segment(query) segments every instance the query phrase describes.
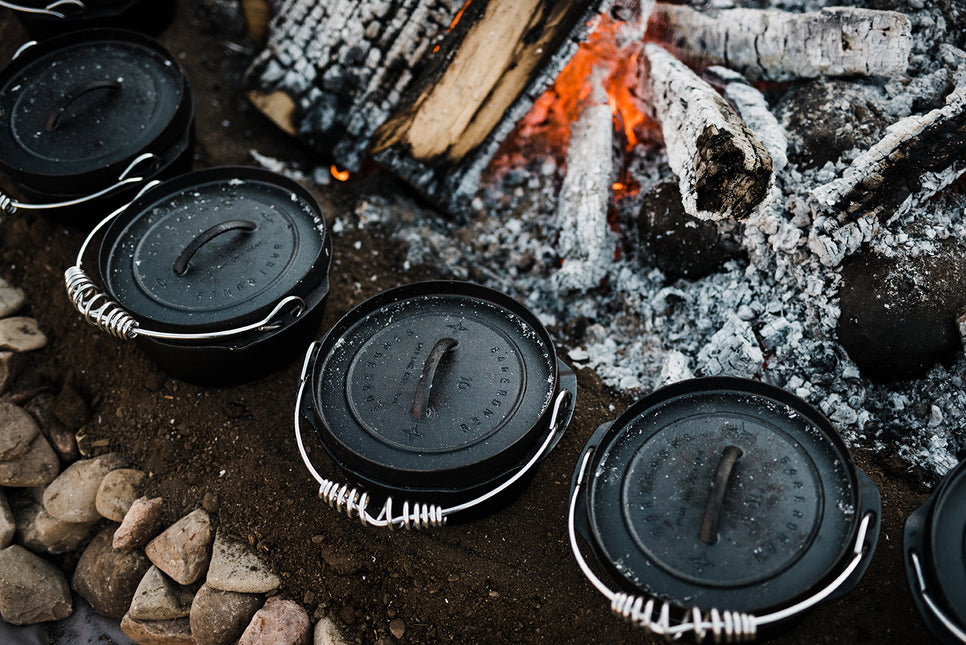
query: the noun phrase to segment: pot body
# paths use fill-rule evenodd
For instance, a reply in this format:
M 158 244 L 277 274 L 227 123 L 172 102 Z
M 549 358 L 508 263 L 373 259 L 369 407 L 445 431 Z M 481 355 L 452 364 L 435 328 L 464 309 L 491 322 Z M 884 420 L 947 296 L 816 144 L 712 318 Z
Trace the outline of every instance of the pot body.
M 174 17 L 176 6 L 176 0 L 82 0 L 86 8 L 82 9 L 67 6 L 63 7 L 64 18 L 49 15 L 18 11 L 15 14 L 33 39 L 41 40 L 70 31 L 98 28 L 113 28 L 128 29 L 156 36 L 163 32 L 171 23 Z M 33 0 L 20 0 L 20 4 L 41 8 L 47 6 L 48 2 L 37 2 Z

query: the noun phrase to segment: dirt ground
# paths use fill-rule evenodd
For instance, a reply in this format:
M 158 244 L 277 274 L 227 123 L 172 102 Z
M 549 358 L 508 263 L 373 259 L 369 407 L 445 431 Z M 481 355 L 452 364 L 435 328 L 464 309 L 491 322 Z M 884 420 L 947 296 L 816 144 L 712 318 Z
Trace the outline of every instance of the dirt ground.
M 402 620 L 404 643 L 589 642 L 647 642 L 655 639 L 619 621 L 583 576 L 571 556 L 566 535 L 567 496 L 578 453 L 594 429 L 631 403 L 603 387 L 592 371 L 579 370 L 578 412 L 560 444 L 540 467 L 530 486 L 509 506 L 475 522 L 416 533 L 367 529 L 324 506 L 316 496 L 316 487 L 302 465 L 293 440 L 292 415 L 301 356 L 279 372 L 255 382 L 228 388 L 204 388 L 164 376 L 132 343 L 118 341 L 85 324 L 66 299 L 63 277 L 87 231 L 80 225 L 25 213 L 0 221 L 0 276 L 27 290 L 29 315 L 35 316 L 51 339 L 47 348 L 30 356 L 31 364 L 12 389 L 19 392 L 38 385 L 72 383 L 89 403 L 93 419 L 83 431 L 91 445 L 122 452 L 133 464 L 151 473 L 145 494 L 164 497 L 169 522 L 205 503 L 220 529 L 247 539 L 275 568 L 283 580 L 280 594 L 302 603 L 311 616 L 331 615 L 350 642 L 392 642 L 390 620 Z M 822 605 L 774 642 L 791 644 L 925 642 L 929 636 L 912 603 L 901 562 L 902 527 L 907 516 L 924 501 L 928 492 L 920 477 L 891 455 L 857 448 L 855 458 L 881 489 L 883 513 L 879 543 L 867 575 L 850 595 Z M 176 21 L 160 38 L 186 68 L 195 94 L 197 130 L 195 168 L 223 165 L 253 165 L 250 150 L 279 159 L 327 165 L 327 160 L 316 159 L 255 112 L 237 90 L 245 58 L 226 49 L 195 15 L 192 1 L 181 1 Z M 399 284 L 441 276 L 421 266 L 403 270 L 404 251 L 387 230 L 349 227 L 334 237 L 334 260 L 324 329 L 365 298 Z M 405 190 L 392 178 L 374 171 L 347 183 L 314 189 L 331 223 L 337 215 L 349 217 L 354 200 L 372 191 Z M 0 60 L 6 61 L 26 36 L 8 10 L 0 10 Z

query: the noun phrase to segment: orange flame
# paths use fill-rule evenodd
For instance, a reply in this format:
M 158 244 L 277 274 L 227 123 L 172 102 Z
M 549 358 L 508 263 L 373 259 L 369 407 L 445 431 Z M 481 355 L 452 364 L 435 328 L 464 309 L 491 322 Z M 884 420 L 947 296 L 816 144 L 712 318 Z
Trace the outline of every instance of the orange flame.
M 333 177 L 339 181 L 344 182 L 348 180 L 350 176 L 349 171 L 345 170 L 339 170 L 337 166 L 334 164 L 330 166 L 330 171 Z

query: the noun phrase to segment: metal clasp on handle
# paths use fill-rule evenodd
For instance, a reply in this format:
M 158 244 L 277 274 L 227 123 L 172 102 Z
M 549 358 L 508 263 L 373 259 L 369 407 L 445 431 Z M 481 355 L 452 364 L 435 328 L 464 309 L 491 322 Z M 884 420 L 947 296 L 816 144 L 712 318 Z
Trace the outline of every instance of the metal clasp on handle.
M 126 185 L 135 184 L 145 181 L 145 176 L 130 177 L 130 175 L 141 165 L 146 163 L 155 164 L 161 161 L 154 153 L 144 153 L 133 160 L 119 176 L 116 183 L 93 194 L 67 201 L 44 204 L 35 204 L 25 203 L 14 200 L 0 191 L 0 211 L 12 216 L 18 210 L 42 210 L 62 208 L 82 204 L 105 196 Z
M 741 612 L 713 609 L 704 611 L 696 607 L 690 608 L 681 622 L 671 622 L 672 603 L 654 598 L 614 591 L 594 573 L 580 551 L 576 531 L 576 513 L 577 501 L 585 480 L 589 464 L 596 447 L 591 446 L 584 453 L 570 502 L 568 516 L 568 533 L 572 552 L 584 576 L 610 601 L 612 611 L 629 621 L 653 633 L 671 639 L 677 639 L 690 631 L 699 644 L 709 633 L 716 642 L 754 641 L 759 627 L 788 619 L 813 607 L 834 593 L 860 565 L 865 553 L 865 540 L 875 514 L 869 511 L 862 517 L 854 542 L 851 559 L 839 575 L 826 586 L 809 597 L 787 608 L 760 616 Z
M 553 445 L 559 422 L 566 415 L 562 412 L 572 396 L 568 390 L 562 388 L 555 397 L 548 435 L 537 451 L 514 475 L 487 492 L 467 502 L 449 507 L 431 504 L 403 502 L 401 512 L 397 515 L 393 513 L 394 499 L 388 496 L 378 514 L 374 516 L 368 511 L 369 493 L 363 489 L 325 478 L 317 471 L 308 455 L 302 438 L 300 406 L 308 376 L 308 371 L 312 357 L 320 344 L 317 340 L 309 345 L 303 363 L 294 414 L 294 424 L 296 443 L 304 464 L 312 477 L 320 484 L 319 496 L 339 512 L 343 512 L 349 517 L 356 515 L 364 526 L 384 527 L 392 530 L 396 528 L 418 529 L 445 525 L 448 516 L 464 511 L 484 503 L 512 486 L 529 472 L 548 452 L 548 448 Z
M 32 7 L 14 4 L 3 0 L 0 0 L 0 7 L 4 7 L 18 12 L 33 14 L 46 15 L 61 19 L 67 18 L 67 14 L 55 10 L 61 7 L 73 6 L 83 11 L 87 8 L 81 0 L 57 0 L 49 4 L 43 8 Z

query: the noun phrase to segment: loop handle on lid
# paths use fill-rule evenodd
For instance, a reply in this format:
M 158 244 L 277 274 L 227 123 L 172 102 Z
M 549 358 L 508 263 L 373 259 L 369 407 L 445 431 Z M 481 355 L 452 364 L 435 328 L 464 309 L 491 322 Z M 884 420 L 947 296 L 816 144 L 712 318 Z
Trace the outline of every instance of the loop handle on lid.
M 85 4 L 79 0 L 57 0 L 49 4 L 45 8 L 30 7 L 0 0 L 0 7 L 4 7 L 18 12 L 33 14 L 46 15 L 61 19 L 67 18 L 67 14 L 56 10 L 62 7 L 74 7 L 82 11 L 87 9 Z
M 73 103 L 81 97 L 91 92 L 99 90 L 105 89 L 112 93 L 120 89 L 122 85 L 121 80 L 94 80 L 77 86 L 68 91 L 53 107 L 45 123 L 45 130 L 51 131 L 57 128 L 64 113 Z
M 715 474 L 712 480 L 698 537 L 705 544 L 712 545 L 717 542 L 721 513 L 729 482 L 736 462 L 743 455 L 743 451 L 737 446 L 730 445 L 725 447 L 719 459 Z
M 248 220 L 226 220 L 209 228 L 201 233 L 190 242 L 178 256 L 173 266 L 173 270 L 176 275 L 181 276 L 187 271 L 188 264 L 196 252 L 204 245 L 215 238 L 225 233 L 236 230 L 250 232 L 256 230 L 256 224 Z
M 458 345 L 458 341 L 448 337 L 439 340 L 431 350 L 427 358 L 418 381 L 411 411 L 411 415 L 417 418 L 424 418 L 429 410 L 429 399 L 436 372 L 444 356 Z

